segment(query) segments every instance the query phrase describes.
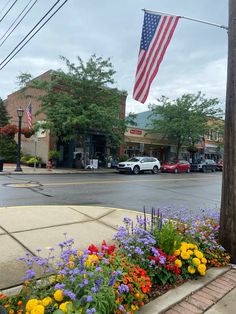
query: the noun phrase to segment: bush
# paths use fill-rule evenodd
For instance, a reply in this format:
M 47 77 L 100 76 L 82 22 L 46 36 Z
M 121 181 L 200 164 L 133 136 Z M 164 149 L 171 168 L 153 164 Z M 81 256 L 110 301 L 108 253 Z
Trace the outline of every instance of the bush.
M 3 158 L 5 162 L 16 162 L 17 156 L 17 144 L 13 138 L 6 136 L 0 135 L 0 154 L 2 158 Z
M 48 159 L 51 160 L 58 160 L 60 157 L 60 152 L 56 150 L 50 150 L 48 154 Z

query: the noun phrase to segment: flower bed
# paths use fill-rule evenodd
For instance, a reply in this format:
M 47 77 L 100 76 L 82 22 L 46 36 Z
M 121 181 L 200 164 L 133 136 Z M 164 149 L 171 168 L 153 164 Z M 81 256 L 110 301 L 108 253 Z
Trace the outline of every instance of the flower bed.
M 104 240 L 100 248 L 92 244 L 86 250 L 78 251 L 73 246 L 73 239 L 67 239 L 58 245 L 61 250 L 60 257 L 56 258 L 52 247 L 47 258 L 40 257 L 40 249 L 37 256 L 32 256 L 27 253 L 25 257 L 20 258 L 28 267 L 22 288 L 18 295 L 10 298 L 0 293 L 0 312 L 12 314 L 17 313 L 35 314 L 52 313 L 56 314 L 71 313 L 115 313 L 119 314 L 126 313 L 131 314 L 137 312 L 139 308 L 152 299 L 168 289 L 185 281 L 205 275 L 209 267 L 224 266 L 229 262 L 229 256 L 218 243 L 219 216 L 209 211 L 202 211 L 201 215 L 186 217 L 186 211 L 179 210 L 175 212 L 171 209 L 165 208 L 161 212 L 153 209 L 151 215 L 147 217 L 145 210 L 143 215 L 137 216 L 137 223 L 128 218 L 124 218 L 124 225 L 119 227 L 119 231 L 115 234 L 115 243 L 108 245 Z M 35 272 L 35 264 L 41 269 L 41 274 Z M 37 275 L 41 279 L 37 281 Z

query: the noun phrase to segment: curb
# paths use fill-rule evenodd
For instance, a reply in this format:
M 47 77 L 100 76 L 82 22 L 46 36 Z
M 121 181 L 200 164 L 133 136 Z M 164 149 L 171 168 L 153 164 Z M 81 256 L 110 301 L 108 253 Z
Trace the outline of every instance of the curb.
M 182 301 L 187 297 L 196 292 L 222 275 L 227 272 L 232 268 L 230 267 L 219 268 L 212 268 L 208 270 L 206 276 L 202 278 L 196 280 L 192 280 L 185 283 L 167 292 L 156 299 L 150 302 L 140 309 L 138 313 L 145 314 L 159 314 L 164 313 Z

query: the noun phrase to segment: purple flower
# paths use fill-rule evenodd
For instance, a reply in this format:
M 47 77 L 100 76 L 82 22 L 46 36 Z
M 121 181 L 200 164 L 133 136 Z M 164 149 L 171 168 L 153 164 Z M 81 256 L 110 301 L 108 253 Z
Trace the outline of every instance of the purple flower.
M 92 302 L 93 301 L 93 297 L 90 295 L 88 295 L 87 298 L 87 302 Z
M 129 287 L 127 285 L 121 284 L 118 288 L 118 290 L 120 294 L 124 293 L 129 292 Z
M 90 308 L 92 309 L 87 309 L 87 314 L 89 314 L 96 313 L 96 309 L 94 308 Z

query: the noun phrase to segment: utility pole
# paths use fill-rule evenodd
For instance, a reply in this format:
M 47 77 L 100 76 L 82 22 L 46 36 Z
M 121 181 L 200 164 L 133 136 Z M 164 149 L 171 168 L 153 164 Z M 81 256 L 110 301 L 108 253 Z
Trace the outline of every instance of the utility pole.
M 236 35 L 236 0 L 229 0 L 229 16 L 228 49 L 228 62 L 227 83 L 226 102 L 225 121 L 224 144 L 224 166 L 223 173 L 222 194 L 221 203 L 220 226 L 220 243 L 230 254 L 232 258 L 231 262 L 235 264 L 236 262 Z

